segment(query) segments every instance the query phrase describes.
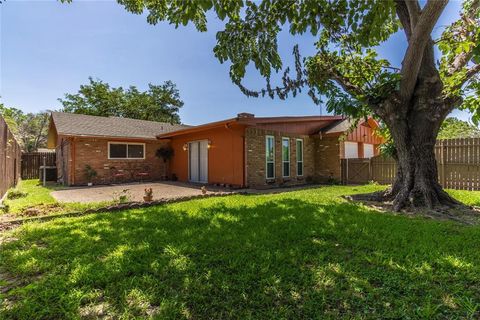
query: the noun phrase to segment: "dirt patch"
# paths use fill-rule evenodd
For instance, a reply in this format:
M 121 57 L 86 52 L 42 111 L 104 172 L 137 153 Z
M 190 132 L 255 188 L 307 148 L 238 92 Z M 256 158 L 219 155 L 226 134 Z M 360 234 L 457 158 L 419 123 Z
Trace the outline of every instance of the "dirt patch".
M 19 216 L 26 217 L 40 216 L 52 214 L 61 212 L 64 209 L 62 205 L 57 203 L 53 203 L 55 204 L 43 204 L 25 208 Z
M 19 223 L 15 223 L 2 221 L 0 219 L 0 235 L 4 232 L 15 228 L 19 226 L 20 225 Z M 0 236 L 0 244 L 7 242 L 4 238 Z
M 344 198 L 351 202 L 360 203 L 374 210 L 395 215 L 403 215 L 411 217 L 422 217 L 442 221 L 452 221 L 466 225 L 480 225 L 480 208 L 461 205 L 454 207 L 447 207 L 437 208 L 434 210 L 423 209 L 419 210 L 414 210 L 410 208 L 396 212 L 394 211 L 392 202 L 384 202 L 365 199 L 366 198 L 359 199 L 354 196 L 344 196 Z

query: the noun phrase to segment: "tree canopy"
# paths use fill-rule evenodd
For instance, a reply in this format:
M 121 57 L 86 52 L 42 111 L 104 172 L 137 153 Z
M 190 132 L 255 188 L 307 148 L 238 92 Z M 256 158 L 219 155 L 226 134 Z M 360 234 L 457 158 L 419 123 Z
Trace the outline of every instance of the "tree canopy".
M 450 117 L 445 120 L 442 124 L 438 135 L 438 139 L 443 139 L 466 138 L 480 138 L 480 129 L 476 126 L 465 121 L 460 120 L 454 117 Z
M 63 111 L 67 112 L 99 116 L 114 116 L 137 119 L 164 122 L 168 122 L 173 124 L 180 123 L 180 118 L 178 113 L 183 104 L 178 90 L 173 82 L 167 81 L 160 85 L 148 84 L 148 91 L 141 91 L 134 86 L 131 86 L 126 89 L 119 87 L 115 88 L 100 80 L 95 80 L 89 77 L 89 83 L 85 85 L 81 85 L 79 91 L 74 94 L 65 94 L 64 98 L 59 100 L 63 106 Z
M 0 103 L 0 114 L 5 120 L 10 130 L 23 150 L 27 152 L 35 151 L 39 148 L 46 147 L 48 129 L 49 113 L 48 111 L 43 111 L 36 113 L 25 113 L 21 110 L 17 108 L 4 106 L 4 104 Z
M 422 9 L 416 1 L 330 0 L 304 0 L 265 1 L 223 0 L 176 1 L 117 0 L 129 11 L 138 14 L 148 11 L 147 20 L 151 25 L 165 20 L 176 26 L 192 23 L 200 31 L 207 31 L 207 12 L 212 11 L 218 19 L 225 21 L 225 29 L 217 33 L 217 44 L 214 49 L 215 56 L 222 62 L 231 61 L 230 74 L 233 82 L 240 86 L 243 92 L 250 95 L 267 95 L 284 98 L 290 94 L 294 95 L 303 87 L 308 88 L 310 95 L 326 95 L 328 110 L 355 116 L 381 112 L 389 105 L 381 103 L 394 94 L 403 99 L 411 99 L 422 63 L 437 64 L 427 43 L 432 42 L 443 52 L 438 66 L 444 85 L 444 94 L 449 100 L 448 108 L 462 107 L 475 113 L 474 120 L 478 120 L 480 82 L 478 77 L 480 53 L 480 13 L 478 0 L 465 0 L 460 19 L 448 26 L 439 39 L 432 40 L 431 33 L 448 1 L 442 0 L 428 0 Z M 294 53 L 297 58 L 294 75 L 290 76 L 290 68 L 284 68 L 278 49 L 278 34 L 286 27 L 293 36 L 308 32 L 318 37 L 316 55 L 301 59 L 298 50 L 294 48 Z M 409 44 L 402 66 L 392 66 L 388 60 L 378 58 L 376 48 L 402 28 Z M 251 62 L 267 81 L 265 90 L 248 90 L 241 82 Z M 274 86 L 270 83 L 271 76 L 283 68 L 285 72 L 282 85 Z

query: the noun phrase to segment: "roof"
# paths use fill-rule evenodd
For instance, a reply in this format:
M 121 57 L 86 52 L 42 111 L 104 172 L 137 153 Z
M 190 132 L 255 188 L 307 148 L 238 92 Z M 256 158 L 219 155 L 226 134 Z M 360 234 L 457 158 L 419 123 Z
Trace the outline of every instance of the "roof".
M 343 116 L 334 115 L 328 116 L 297 116 L 275 117 L 255 117 L 254 115 L 242 113 L 235 118 L 232 118 L 191 127 L 185 128 L 175 131 L 157 134 L 157 138 L 162 139 L 201 131 L 219 127 L 228 126 L 232 124 L 235 124 L 247 126 L 259 126 L 267 124 L 290 123 L 323 122 L 322 128 L 332 123 L 341 122 L 345 119 Z
M 329 135 L 340 134 L 348 131 L 352 129 L 352 126 L 356 123 L 350 119 L 346 118 L 342 120 L 344 121 L 340 121 L 333 123 L 329 126 L 325 128 L 322 133 Z M 371 117 L 366 120 L 362 120 L 357 124 L 368 126 L 374 129 L 378 127 L 378 122 L 372 118 Z
M 118 117 L 106 117 L 78 114 L 58 112 L 52 112 L 51 118 L 58 135 L 75 136 L 113 137 L 124 138 L 149 139 L 155 139 L 159 133 L 166 133 L 187 128 L 190 126 L 159 122 L 133 119 Z

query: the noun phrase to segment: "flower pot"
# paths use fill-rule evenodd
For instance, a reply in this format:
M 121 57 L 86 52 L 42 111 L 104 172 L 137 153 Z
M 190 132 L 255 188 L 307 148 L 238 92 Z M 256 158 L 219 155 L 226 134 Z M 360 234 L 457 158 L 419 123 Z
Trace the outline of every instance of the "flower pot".
M 151 202 L 153 200 L 153 196 L 144 196 L 143 198 L 145 202 Z

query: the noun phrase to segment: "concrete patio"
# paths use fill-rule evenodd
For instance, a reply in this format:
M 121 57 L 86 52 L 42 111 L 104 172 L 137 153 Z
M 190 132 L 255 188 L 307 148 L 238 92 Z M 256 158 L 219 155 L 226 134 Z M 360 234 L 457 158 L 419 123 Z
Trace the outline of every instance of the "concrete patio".
M 145 188 L 152 188 L 153 192 L 153 200 L 157 200 L 161 198 L 166 199 L 174 199 L 180 197 L 192 196 L 202 194 L 201 185 L 196 185 L 179 182 L 145 182 L 143 183 L 137 183 L 113 185 L 107 185 L 87 187 L 74 187 L 62 190 L 53 191 L 51 194 L 58 202 L 78 202 L 82 203 L 110 201 L 114 200 L 115 194 L 121 194 L 123 190 L 128 190 L 127 192 L 130 197 L 129 201 L 143 201 L 144 192 Z M 218 188 L 214 189 L 208 187 L 207 194 L 214 192 L 220 192 L 231 193 L 227 190 Z

